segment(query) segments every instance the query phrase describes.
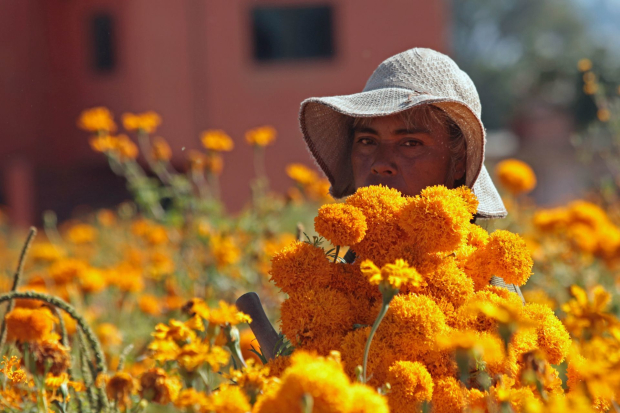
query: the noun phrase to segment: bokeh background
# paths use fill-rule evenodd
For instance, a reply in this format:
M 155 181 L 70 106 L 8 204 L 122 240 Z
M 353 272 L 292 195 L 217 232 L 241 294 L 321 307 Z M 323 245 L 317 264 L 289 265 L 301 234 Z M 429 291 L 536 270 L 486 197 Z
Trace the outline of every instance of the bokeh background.
M 597 117 L 597 107 L 591 95 L 584 94 L 582 76 L 576 62 L 587 57 L 612 83 L 620 60 L 619 41 L 620 2 L 615 0 L 429 0 L 227 0 L 48 0 L 0 1 L 0 200 L 15 225 L 40 224 L 43 211 L 54 210 L 62 220 L 79 210 L 113 206 L 130 197 L 123 180 L 110 170 L 104 157 L 90 149 L 86 134 L 75 126 L 81 110 L 104 105 L 119 117 L 124 112 L 156 111 L 164 119 L 156 134 L 165 137 L 173 149 L 173 165 L 182 170 L 186 168 L 186 150 L 200 147 L 199 133 L 206 129 L 223 129 L 237 142 L 236 149 L 225 157 L 226 166 L 221 177 L 223 201 L 231 211 L 239 210 L 250 198 L 249 181 L 253 178 L 252 148 L 242 143 L 245 130 L 264 124 L 275 126 L 279 137 L 267 153 L 267 172 L 274 190 L 284 192 L 292 183 L 283 170 L 292 162 L 312 163 L 302 141 L 297 120 L 300 101 L 308 97 L 360 92 L 370 74 L 382 60 L 411 47 L 430 47 L 449 54 L 474 79 L 482 100 L 482 118 L 489 132 L 487 166 L 501 158 L 515 157 L 531 163 L 539 179 L 533 196 L 540 205 L 554 205 L 579 196 L 598 182 L 605 169 L 577 158 L 574 139 Z

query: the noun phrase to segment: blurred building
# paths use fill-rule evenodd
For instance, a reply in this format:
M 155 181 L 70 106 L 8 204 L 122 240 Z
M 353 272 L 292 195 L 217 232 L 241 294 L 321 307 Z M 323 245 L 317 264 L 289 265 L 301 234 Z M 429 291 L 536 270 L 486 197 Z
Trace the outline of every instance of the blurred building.
M 184 168 L 184 148 L 200 148 L 199 132 L 211 128 L 224 129 L 235 139 L 236 149 L 225 156 L 225 167 L 222 177 L 222 195 L 229 208 L 237 209 L 250 197 L 248 182 L 253 178 L 252 153 L 243 140 L 245 130 L 265 124 L 274 126 L 279 134 L 276 143 L 267 150 L 267 172 L 274 188 L 283 192 L 290 183 L 283 170 L 289 162 L 311 162 L 300 137 L 297 120 L 300 101 L 311 96 L 345 94 L 360 91 L 376 66 L 387 57 L 411 47 L 422 46 L 447 51 L 449 14 L 443 1 L 404 0 L 268 0 L 23 0 L 0 2 L 0 161 L 1 174 L 0 203 L 8 205 L 14 222 L 22 225 L 37 222 L 42 211 L 50 208 L 65 218 L 77 205 L 111 206 L 128 197 L 123 180 L 110 172 L 103 155 L 91 152 L 86 132 L 77 129 L 76 120 L 83 109 L 103 105 L 114 111 L 118 122 L 123 112 L 157 111 L 164 120 L 157 133 L 172 143 L 175 165 Z

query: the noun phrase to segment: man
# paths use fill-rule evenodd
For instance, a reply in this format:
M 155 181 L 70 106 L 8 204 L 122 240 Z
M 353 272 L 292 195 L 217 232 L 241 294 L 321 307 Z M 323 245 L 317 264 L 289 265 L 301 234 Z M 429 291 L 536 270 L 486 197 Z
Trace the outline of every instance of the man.
M 473 82 L 448 56 L 429 49 L 414 48 L 393 56 L 381 63 L 371 76 L 362 92 L 350 95 L 307 99 L 301 103 L 300 125 L 307 146 L 315 160 L 331 183 L 330 193 L 337 199 L 353 194 L 359 187 L 380 184 L 397 189 L 405 195 L 415 196 L 428 186 L 443 185 L 452 188 L 465 185 L 471 188 L 479 200 L 479 206 L 474 219 L 504 218 L 508 213 L 484 165 L 485 132 L 480 116 L 481 110 L 479 97 Z M 267 319 L 256 293 L 248 293 L 237 300 L 237 306 L 252 317 L 251 327 L 267 357 L 271 358 L 278 339 L 277 334 Z M 523 298 L 518 286 L 507 285 L 500 277 L 492 277 L 491 284 L 505 288 Z M 346 262 L 354 262 L 355 254 L 351 250 L 345 257 Z
M 486 134 L 480 117 L 481 107 L 477 90 L 468 75 L 459 69 L 455 62 L 445 55 L 430 49 L 414 48 L 396 55 L 382 62 L 371 76 L 362 92 L 350 95 L 307 99 L 301 103 L 300 126 L 306 143 L 316 162 L 331 182 L 330 192 L 336 198 L 347 196 L 364 186 L 380 184 L 397 189 L 405 195 L 415 196 L 427 186 L 443 184 L 452 189 L 464 184 L 472 189 L 480 202 L 475 219 L 504 218 L 508 213 L 483 163 Z M 491 284 L 503 287 L 523 297 L 518 286 L 505 284 L 500 277 L 492 277 Z M 354 255 L 350 254 L 344 258 L 352 262 Z

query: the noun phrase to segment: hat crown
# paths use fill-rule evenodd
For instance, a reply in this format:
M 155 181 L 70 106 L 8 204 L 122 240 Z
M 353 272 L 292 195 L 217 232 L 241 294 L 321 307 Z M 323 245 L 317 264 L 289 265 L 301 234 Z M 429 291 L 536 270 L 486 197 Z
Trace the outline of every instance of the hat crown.
M 373 73 L 364 88 L 364 92 L 379 89 L 398 88 L 410 90 L 415 95 L 426 94 L 455 101 L 460 101 L 465 104 L 480 118 L 481 114 L 481 105 L 475 85 L 469 76 L 459 68 L 457 64 L 448 56 L 434 50 L 425 48 L 413 48 L 389 58 L 382 62 Z

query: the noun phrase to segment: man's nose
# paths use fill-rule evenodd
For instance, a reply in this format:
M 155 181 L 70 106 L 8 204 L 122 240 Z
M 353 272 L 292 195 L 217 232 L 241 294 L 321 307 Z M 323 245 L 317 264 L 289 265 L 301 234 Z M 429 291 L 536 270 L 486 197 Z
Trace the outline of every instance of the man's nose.
M 372 166 L 372 173 L 376 175 L 383 176 L 392 176 L 397 174 L 397 168 L 395 163 L 390 155 L 383 150 L 382 153 L 379 153 L 374 162 Z

